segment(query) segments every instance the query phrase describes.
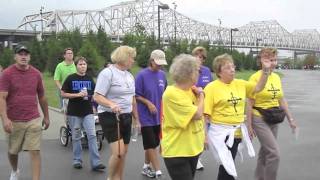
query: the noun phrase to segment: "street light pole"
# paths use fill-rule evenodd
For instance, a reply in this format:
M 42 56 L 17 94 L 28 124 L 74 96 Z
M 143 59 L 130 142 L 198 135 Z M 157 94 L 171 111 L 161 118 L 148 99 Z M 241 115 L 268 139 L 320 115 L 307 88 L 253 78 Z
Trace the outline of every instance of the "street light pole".
M 232 35 L 234 30 L 235 32 L 240 30 L 237 28 L 231 28 L 230 33 L 230 46 L 231 56 L 232 54 L 232 50 L 233 40 L 233 36 Z
M 174 1 L 172 4 L 174 5 L 174 37 L 175 47 L 176 45 L 176 35 L 177 31 L 176 22 L 176 11 L 177 5 Z
M 262 40 L 261 38 L 257 38 L 256 41 L 256 47 L 257 55 L 258 55 L 259 41 L 263 41 Z
M 41 41 L 43 38 L 43 15 L 42 17 L 44 8 L 45 7 L 41 6 L 40 11 L 41 25 Z
M 222 44 L 221 30 L 221 27 L 222 21 L 219 17 L 218 21 L 219 23 L 218 34 L 219 38 L 218 42 L 218 46 L 220 46 L 220 44 Z
M 158 7 L 158 48 L 160 48 L 160 41 L 161 37 L 159 36 L 161 36 L 160 31 L 160 9 L 169 9 L 169 6 L 166 4 L 159 4 Z

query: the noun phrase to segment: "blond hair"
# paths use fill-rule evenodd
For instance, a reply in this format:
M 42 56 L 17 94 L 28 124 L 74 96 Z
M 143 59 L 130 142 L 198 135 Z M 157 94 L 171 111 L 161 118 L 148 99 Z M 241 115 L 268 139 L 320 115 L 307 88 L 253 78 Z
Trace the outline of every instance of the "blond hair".
M 228 63 L 234 63 L 232 56 L 226 53 L 221 55 L 220 55 L 216 57 L 215 58 L 212 64 L 212 67 L 216 75 L 216 76 L 220 78 L 219 74 L 221 71 L 221 67 Z
M 259 53 L 259 59 L 263 56 L 274 56 L 278 54 L 276 53 L 278 53 L 276 48 L 268 47 L 264 48 L 263 47 Z
M 201 54 L 205 60 L 207 57 L 207 51 L 204 47 L 200 46 L 197 47 L 192 50 L 192 55 L 195 56 L 199 54 Z
M 260 67 L 262 67 L 261 58 L 264 57 L 270 57 L 277 56 L 278 52 L 276 48 L 268 47 L 264 48 L 262 48 L 259 53 L 257 59 L 257 63 L 258 67 L 262 68 Z
M 196 81 L 198 76 L 199 70 L 200 65 L 196 58 L 190 55 L 186 54 L 182 54 L 174 58 L 172 65 L 171 64 L 169 72 L 172 76 L 173 80 L 177 83 L 184 83 L 192 81 Z
M 131 56 L 132 59 L 136 57 L 136 49 L 128 46 L 120 46 L 113 51 L 111 55 L 111 60 L 113 63 L 120 64 L 126 64 Z

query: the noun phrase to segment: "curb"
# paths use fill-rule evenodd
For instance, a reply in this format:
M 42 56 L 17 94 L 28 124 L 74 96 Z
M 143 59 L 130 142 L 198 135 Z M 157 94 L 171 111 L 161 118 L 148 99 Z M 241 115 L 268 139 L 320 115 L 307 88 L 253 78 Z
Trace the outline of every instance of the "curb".
M 49 106 L 49 110 L 56 111 L 54 112 L 62 113 L 62 110 L 61 109 Z

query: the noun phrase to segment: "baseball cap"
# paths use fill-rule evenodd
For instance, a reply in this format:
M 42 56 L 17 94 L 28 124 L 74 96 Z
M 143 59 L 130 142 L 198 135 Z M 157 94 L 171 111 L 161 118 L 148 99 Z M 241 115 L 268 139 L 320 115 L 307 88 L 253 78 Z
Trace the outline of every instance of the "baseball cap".
M 22 45 L 17 45 L 15 49 L 15 54 L 20 53 L 18 52 L 24 51 L 28 53 L 30 53 L 30 52 L 26 46 Z
M 152 51 L 152 52 L 150 56 L 150 59 L 153 59 L 156 64 L 159 65 L 167 65 L 167 62 L 165 58 L 165 53 L 161 50 L 156 50 Z

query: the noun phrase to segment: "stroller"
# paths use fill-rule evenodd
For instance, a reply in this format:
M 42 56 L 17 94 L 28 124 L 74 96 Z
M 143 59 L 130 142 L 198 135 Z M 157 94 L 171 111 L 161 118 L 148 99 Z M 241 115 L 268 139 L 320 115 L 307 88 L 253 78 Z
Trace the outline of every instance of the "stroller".
M 66 147 L 68 145 L 69 141 L 72 141 L 72 136 L 71 129 L 69 126 L 68 122 L 66 120 L 66 125 L 61 126 L 60 129 L 60 141 L 61 145 Z M 100 151 L 102 148 L 103 144 L 104 134 L 100 125 L 98 115 L 94 115 L 95 125 L 97 142 L 98 150 Z M 87 148 L 88 148 L 88 142 L 86 133 L 83 128 L 81 131 L 82 136 L 81 137 L 81 141 L 82 147 Z

